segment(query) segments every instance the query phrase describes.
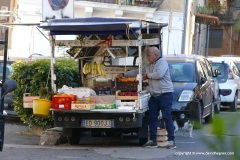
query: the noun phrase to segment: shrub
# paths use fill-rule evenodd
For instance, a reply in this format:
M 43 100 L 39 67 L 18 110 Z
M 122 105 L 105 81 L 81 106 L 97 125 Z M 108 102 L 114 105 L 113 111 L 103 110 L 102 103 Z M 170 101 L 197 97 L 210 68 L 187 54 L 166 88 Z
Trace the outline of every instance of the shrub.
M 10 79 L 16 80 L 18 86 L 16 90 L 12 93 L 13 99 L 14 109 L 18 114 L 23 122 L 29 125 L 30 127 L 35 126 L 39 126 L 44 130 L 53 127 L 53 118 L 51 114 L 48 118 L 43 118 L 33 115 L 33 112 L 31 108 L 23 108 L 23 93 L 31 93 L 32 96 L 39 96 L 39 89 L 46 87 L 51 88 L 50 64 L 50 59 L 38 59 L 32 62 L 25 62 L 20 60 L 15 62 L 12 66 L 13 66 L 14 71 Z M 57 59 L 54 66 L 54 70 L 57 79 L 56 84 L 57 89 L 65 85 L 73 87 L 77 87 L 81 86 L 81 80 L 78 71 L 78 67 L 77 62 L 71 59 L 65 59 L 63 60 Z

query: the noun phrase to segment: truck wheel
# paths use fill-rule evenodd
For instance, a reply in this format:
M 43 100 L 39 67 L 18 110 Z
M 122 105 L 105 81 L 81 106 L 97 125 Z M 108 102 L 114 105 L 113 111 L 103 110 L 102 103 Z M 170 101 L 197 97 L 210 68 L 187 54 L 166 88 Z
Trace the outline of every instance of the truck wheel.
M 71 136 L 67 136 L 68 142 L 70 145 L 75 145 L 79 144 L 80 138 L 81 135 L 79 134 L 81 133 L 80 130 L 81 129 L 73 128 L 72 131 L 72 135 Z
M 234 112 L 238 111 L 237 110 L 237 93 L 234 97 L 234 101 L 230 103 L 230 110 Z

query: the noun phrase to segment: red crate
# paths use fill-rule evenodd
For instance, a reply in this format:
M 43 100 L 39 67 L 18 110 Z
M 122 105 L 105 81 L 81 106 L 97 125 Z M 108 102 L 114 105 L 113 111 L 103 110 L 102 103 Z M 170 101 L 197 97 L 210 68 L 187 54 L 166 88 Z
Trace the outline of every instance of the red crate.
M 76 95 L 74 98 L 70 97 L 66 97 L 68 96 L 64 97 L 52 97 L 52 108 L 54 109 L 67 110 L 71 110 L 71 103 L 72 101 L 76 101 L 77 97 L 76 99 Z

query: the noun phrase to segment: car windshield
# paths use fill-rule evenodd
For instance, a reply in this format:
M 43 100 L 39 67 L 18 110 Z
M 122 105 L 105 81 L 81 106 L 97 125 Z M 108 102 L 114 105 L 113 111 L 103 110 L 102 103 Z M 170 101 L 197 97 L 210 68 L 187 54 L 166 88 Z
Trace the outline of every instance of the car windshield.
M 227 64 L 223 63 L 219 63 L 211 62 L 212 69 L 215 70 L 217 69 L 221 71 L 221 74 L 216 77 L 219 83 L 225 83 L 227 81 L 228 77 Z
M 239 70 L 240 70 L 240 62 L 235 62 Z
M 192 63 L 176 62 L 168 62 L 169 64 L 169 69 L 172 81 L 173 82 L 193 82 L 194 80 L 194 71 L 193 73 L 194 64 Z

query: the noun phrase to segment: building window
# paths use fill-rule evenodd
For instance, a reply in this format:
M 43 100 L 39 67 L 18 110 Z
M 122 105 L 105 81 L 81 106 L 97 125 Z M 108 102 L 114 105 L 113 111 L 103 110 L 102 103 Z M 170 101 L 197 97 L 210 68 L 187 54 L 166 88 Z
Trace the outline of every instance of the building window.
M 209 48 L 222 48 L 223 31 L 222 29 L 212 29 L 214 30 L 210 30 L 209 37 Z
M 240 0 L 235 0 L 235 8 L 240 8 Z

